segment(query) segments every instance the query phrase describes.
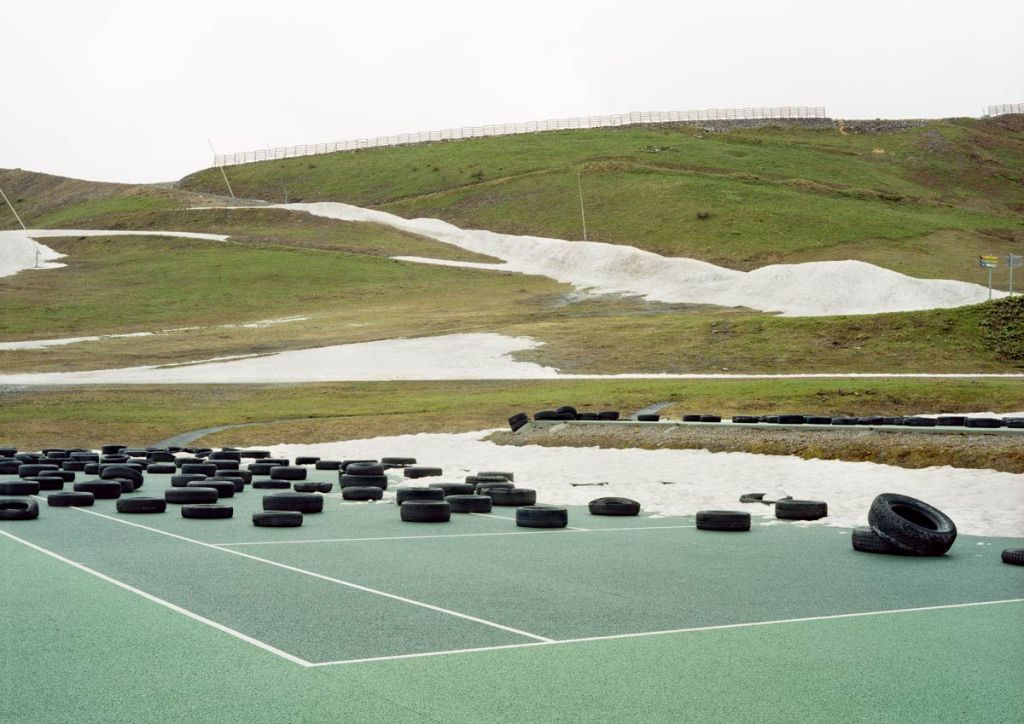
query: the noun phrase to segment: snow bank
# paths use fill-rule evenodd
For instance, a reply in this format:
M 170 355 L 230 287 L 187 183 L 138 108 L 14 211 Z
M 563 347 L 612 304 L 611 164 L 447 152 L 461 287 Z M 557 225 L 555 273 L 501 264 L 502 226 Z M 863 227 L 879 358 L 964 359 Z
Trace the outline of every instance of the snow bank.
M 791 316 L 818 316 L 879 313 L 956 307 L 986 301 L 988 288 L 960 281 L 918 279 L 860 261 L 836 261 L 773 265 L 745 273 L 686 258 L 666 257 L 630 246 L 503 234 L 482 230 L 465 230 L 438 219 L 405 219 L 389 213 L 339 203 L 325 202 L 271 205 L 339 220 L 377 223 L 503 260 L 504 264 L 481 264 L 409 257 L 402 258 L 418 262 L 541 275 L 599 293 L 637 294 L 651 301 L 739 306 Z M 1005 296 L 1004 292 L 994 292 L 992 296 Z
M 308 445 L 281 444 L 271 448 L 275 456 L 317 455 L 326 459 L 377 458 L 387 455 L 415 456 L 420 464 L 441 466 L 446 475 L 426 482 L 461 481 L 465 475 L 482 470 L 513 470 L 516 486 L 537 489 L 539 503 L 582 505 L 601 496 L 624 496 L 639 500 L 645 512 L 657 515 L 692 515 L 702 509 L 743 509 L 766 519 L 754 521 L 775 524 L 771 507 L 738 503 L 741 493 L 766 492 L 770 500 L 787 494 L 799 499 L 825 500 L 829 506 L 829 517 L 818 522 L 777 524 L 852 527 L 866 524 L 867 509 L 875 496 L 883 492 L 898 492 L 926 500 L 950 515 L 964 534 L 992 536 L 1024 537 L 1024 476 L 985 470 L 972 470 L 942 467 L 913 470 L 865 462 L 857 463 L 738 453 L 714 453 L 696 450 L 661 450 L 502 446 L 481 440 L 489 431 L 456 434 L 419 434 Z M 576 518 L 569 524 L 586 527 L 585 519 Z M 425 484 L 393 477 L 393 482 Z M 603 486 L 572 485 L 608 482 Z
M 528 338 L 489 334 L 459 334 L 440 337 L 388 340 L 291 351 L 261 356 L 250 355 L 224 360 L 209 360 L 177 366 L 151 366 L 78 372 L 0 375 L 0 384 L 88 384 L 255 383 L 337 381 L 552 378 L 557 376 L 557 370 L 530 363 L 517 362 L 509 356 L 511 352 L 535 348 L 539 344 Z
M 65 256 L 48 247 L 39 243 L 34 239 L 52 237 L 113 236 L 152 236 L 175 237 L 222 241 L 228 239 L 226 235 L 200 233 L 192 232 L 101 230 L 60 229 L 32 230 L 26 232 L 19 230 L 0 231 L 0 277 L 10 276 L 24 270 L 36 268 L 36 252 L 39 251 L 39 269 L 59 268 L 66 265 L 52 261 Z

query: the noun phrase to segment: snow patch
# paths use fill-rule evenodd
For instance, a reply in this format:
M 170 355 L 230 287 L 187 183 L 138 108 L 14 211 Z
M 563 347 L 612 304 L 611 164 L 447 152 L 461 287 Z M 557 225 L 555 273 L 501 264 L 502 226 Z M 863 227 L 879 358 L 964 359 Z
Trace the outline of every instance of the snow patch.
M 693 515 L 701 509 L 749 510 L 756 523 L 775 522 L 771 507 L 738 503 L 741 493 L 767 492 L 769 500 L 789 494 L 797 499 L 826 500 L 830 510 L 826 519 L 801 525 L 823 525 L 847 528 L 864 525 L 872 498 L 883 492 L 897 492 L 928 501 L 951 516 L 964 535 L 1024 537 L 1024 476 L 987 470 L 959 469 L 946 466 L 914 470 L 865 462 L 858 463 L 739 453 L 713 453 L 701 450 L 650 450 L 496 445 L 483 439 L 491 430 L 458 434 L 416 434 L 306 445 L 282 444 L 272 446 L 274 456 L 317 455 L 326 459 L 377 458 L 387 455 L 415 456 L 420 464 L 441 466 L 445 474 L 428 482 L 462 482 L 464 476 L 482 470 L 508 470 L 514 472 L 516 486 L 537 489 L 540 504 L 583 505 L 600 496 L 624 496 L 640 501 L 643 512 L 660 516 Z M 577 515 L 569 524 L 586 526 Z M 414 486 L 418 481 L 394 479 Z
M 269 205 L 333 219 L 380 224 L 503 260 L 505 264 L 480 264 L 403 256 L 406 261 L 541 275 L 597 293 L 639 295 L 651 301 L 738 306 L 790 316 L 821 316 L 909 311 L 956 307 L 984 302 L 988 297 L 988 288 L 966 282 L 914 278 L 864 262 L 848 260 L 772 265 L 749 272 L 736 271 L 693 259 L 665 256 L 624 245 L 503 234 L 482 230 L 465 230 L 438 219 L 405 219 L 390 213 L 332 202 Z M 993 292 L 994 297 L 1006 296 L 1005 292 Z

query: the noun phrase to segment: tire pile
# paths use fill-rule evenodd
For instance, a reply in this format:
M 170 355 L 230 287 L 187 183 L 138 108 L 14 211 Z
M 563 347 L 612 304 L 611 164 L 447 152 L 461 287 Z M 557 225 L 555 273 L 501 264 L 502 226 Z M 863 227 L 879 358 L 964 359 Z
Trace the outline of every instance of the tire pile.
M 858 551 L 882 554 L 922 556 L 942 556 L 951 548 L 957 537 L 957 526 L 945 513 L 923 501 L 908 496 L 891 493 L 884 493 L 876 497 L 869 508 L 868 517 L 869 527 L 854 528 L 851 539 L 853 548 Z

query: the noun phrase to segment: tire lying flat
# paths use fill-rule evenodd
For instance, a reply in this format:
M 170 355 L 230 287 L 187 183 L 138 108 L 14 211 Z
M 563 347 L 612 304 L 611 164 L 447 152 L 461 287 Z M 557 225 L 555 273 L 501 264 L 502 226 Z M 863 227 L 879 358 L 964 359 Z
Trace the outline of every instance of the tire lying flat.
M 73 490 L 76 492 L 85 492 L 92 493 L 96 499 L 118 499 L 122 493 L 122 487 L 120 482 L 114 481 L 92 480 L 94 481 L 84 481 L 73 484 Z
M 253 525 L 257 527 L 298 527 L 302 525 L 304 520 L 304 516 L 301 512 L 293 511 L 266 511 L 254 513 L 252 517 Z
M 563 507 L 539 505 L 525 506 L 516 508 L 516 525 L 520 527 L 543 528 L 566 528 L 568 523 L 568 510 Z
M 400 505 L 400 516 L 402 521 L 409 522 L 449 522 L 451 514 L 449 503 L 442 500 L 407 500 Z
M 288 492 L 283 493 L 264 495 L 262 503 L 264 511 L 295 511 L 303 513 L 319 513 L 323 511 L 324 496 L 313 493 Z
M 775 514 L 777 518 L 789 520 L 804 520 L 811 521 L 827 517 L 828 513 L 827 503 L 823 501 L 793 500 L 777 500 L 775 506 Z
M 167 503 L 164 499 L 149 497 L 135 497 L 133 498 L 124 498 L 116 500 L 116 509 L 118 513 L 127 514 L 156 514 L 165 512 Z
M 483 494 L 491 498 L 494 506 L 531 506 L 536 504 L 537 499 L 537 495 L 535 490 L 523 488 L 495 488 L 491 487 Z
M 443 501 L 445 494 L 442 489 L 430 487 L 408 487 L 396 489 L 396 503 L 401 505 L 407 501 Z
M 205 519 L 225 519 L 233 517 L 233 507 L 225 505 L 215 504 L 188 504 L 180 507 L 182 518 Z
M 342 488 L 342 496 L 344 500 L 357 501 L 372 501 L 381 500 L 384 494 L 384 490 L 377 486 L 348 486 Z
M 449 504 L 452 513 L 491 513 L 493 502 L 489 496 L 470 494 L 453 494 L 445 497 L 445 501 Z
M 956 524 L 943 512 L 924 502 L 914 498 L 898 494 L 886 493 L 876 497 L 869 510 L 868 523 L 875 533 L 903 551 L 911 554 L 925 556 L 942 556 L 951 548 L 957 536 Z
M 415 466 L 413 467 L 405 467 L 403 471 L 404 477 L 412 479 L 427 477 L 434 477 L 443 475 L 443 469 L 438 467 Z
M 16 481 L 0 482 L 0 495 L 13 496 L 20 496 L 37 495 L 40 490 L 40 483 L 36 481 L 22 480 Z
M 879 536 L 869 527 L 858 527 L 853 530 L 851 536 L 851 541 L 853 549 L 857 551 L 864 552 L 895 555 L 902 554 L 901 550 Z
M 215 488 L 203 487 L 185 487 L 183 488 L 172 488 L 165 490 L 164 498 L 167 503 L 178 504 L 215 504 L 219 498 L 218 492 Z
M 616 516 L 635 516 L 639 514 L 641 507 L 639 502 L 631 499 L 620 497 L 603 497 L 590 501 L 588 508 L 591 515 Z
M 327 482 L 297 482 L 292 485 L 294 492 L 313 493 L 329 493 L 333 488 L 333 483 Z
M 751 526 L 751 517 L 749 513 L 741 511 L 706 510 L 697 512 L 696 519 L 696 528 L 700 530 L 736 532 L 749 531 Z
M 39 514 L 39 510 L 38 503 L 34 500 L 10 499 L 2 499 L 0 502 L 0 520 L 8 521 L 19 520 L 29 520 L 38 518 Z
M 51 494 L 47 498 L 48 505 L 52 507 L 84 507 L 93 506 L 95 501 L 95 497 L 92 493 L 86 492 L 73 492 L 69 491 Z

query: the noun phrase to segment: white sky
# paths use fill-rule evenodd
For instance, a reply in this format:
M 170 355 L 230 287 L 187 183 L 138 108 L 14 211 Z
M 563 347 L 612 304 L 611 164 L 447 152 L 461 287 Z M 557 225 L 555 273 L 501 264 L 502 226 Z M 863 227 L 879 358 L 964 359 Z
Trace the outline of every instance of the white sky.
M 846 118 L 976 116 L 989 104 L 1024 102 L 1024 3 L 1019 0 L 838 2 L 795 0 L 712 2 L 629 0 L 483 2 L 466 0 L 402 2 L 177 0 L 173 3 L 107 0 L 57 1 L 7 2 L 0 14 L 3 91 L 0 95 L 0 168 L 19 168 L 98 180 L 141 182 L 173 180 L 212 163 L 207 137 L 220 153 L 456 126 L 635 111 L 783 105 L 825 105 L 830 116 Z

